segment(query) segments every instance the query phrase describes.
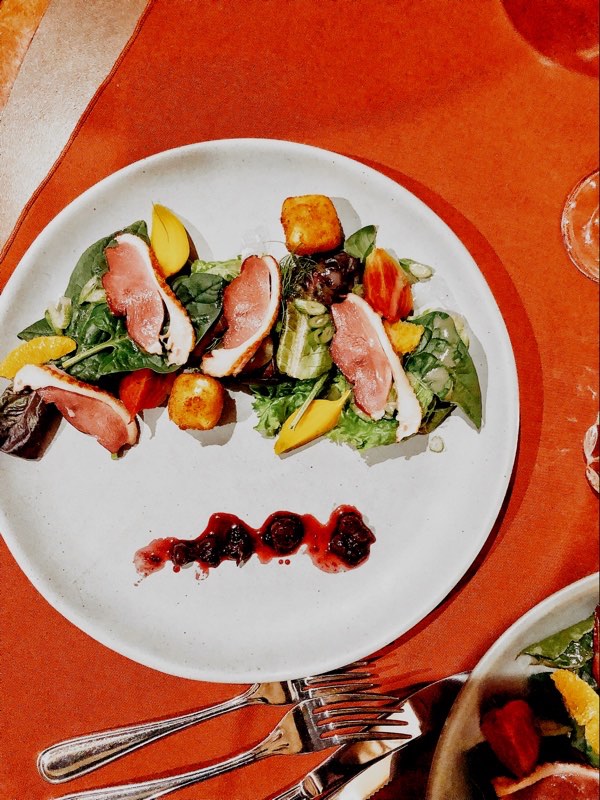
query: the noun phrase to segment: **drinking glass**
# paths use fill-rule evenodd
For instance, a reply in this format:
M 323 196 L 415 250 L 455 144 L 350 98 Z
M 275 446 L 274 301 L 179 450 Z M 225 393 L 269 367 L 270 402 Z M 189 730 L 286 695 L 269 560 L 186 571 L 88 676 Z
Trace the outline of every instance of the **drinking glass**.
M 584 274 L 598 282 L 599 278 L 600 258 L 599 215 L 599 172 L 597 171 L 582 180 L 573 190 L 567 199 L 562 213 L 561 228 L 564 242 L 569 256 L 577 268 Z
M 599 70 L 599 12 L 597 0 L 501 0 L 504 8 L 513 26 L 521 35 L 543 58 L 571 69 L 598 78 Z
M 599 19 L 600 13 L 597 0 L 500 0 L 513 27 L 540 55 L 549 64 L 559 64 L 571 70 L 597 78 L 599 74 Z M 579 182 L 568 197 L 562 213 L 561 228 L 563 239 L 568 255 L 581 272 L 592 279 L 598 282 L 599 270 L 599 249 L 598 170 Z

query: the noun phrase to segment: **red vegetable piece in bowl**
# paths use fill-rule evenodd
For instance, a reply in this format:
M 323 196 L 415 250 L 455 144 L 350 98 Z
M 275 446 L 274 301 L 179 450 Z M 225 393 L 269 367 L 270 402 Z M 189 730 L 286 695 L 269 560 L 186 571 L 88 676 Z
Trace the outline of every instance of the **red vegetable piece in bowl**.
M 495 708 L 487 712 L 481 720 L 480 727 L 484 737 L 499 760 L 512 774 L 519 778 L 527 776 L 534 768 L 538 760 L 540 748 L 540 736 L 535 726 L 533 711 L 527 702 L 521 699 L 516 699 L 510 701 L 501 708 Z

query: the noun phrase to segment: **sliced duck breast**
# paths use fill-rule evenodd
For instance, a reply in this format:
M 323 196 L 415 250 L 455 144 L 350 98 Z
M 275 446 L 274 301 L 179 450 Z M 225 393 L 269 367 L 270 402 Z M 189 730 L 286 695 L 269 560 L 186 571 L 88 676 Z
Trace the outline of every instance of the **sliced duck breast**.
M 109 270 L 103 275 L 102 280 L 111 312 L 118 316 L 125 316 L 128 335 L 146 352 L 152 354 L 163 354 L 163 344 L 160 337 L 166 310 L 169 318 L 168 331 L 165 338 L 164 347 L 168 354 L 168 363 L 181 365 L 186 362 L 194 345 L 195 337 L 194 330 L 186 311 L 168 285 L 155 264 L 152 251 L 142 238 L 128 233 L 122 233 L 115 237 L 115 244 L 104 249 Z
M 254 256 L 245 259 L 239 276 L 232 281 L 224 291 L 223 306 L 223 315 L 228 327 L 219 346 L 202 358 L 202 369 L 207 374 L 218 377 L 238 374 L 254 355 L 271 329 L 277 317 L 281 293 L 281 280 L 278 264 L 272 256 Z
M 392 383 L 396 391 L 397 418 L 398 422 L 397 441 L 417 433 L 421 422 L 421 409 L 415 393 L 387 336 L 380 317 L 365 300 L 354 294 L 349 294 L 343 302 L 330 306 L 336 330 L 331 346 L 331 357 L 347 379 L 353 384 L 355 401 L 359 408 L 376 420 L 384 416 Z
M 107 392 L 77 380 L 63 371 L 51 366 L 26 365 L 19 370 L 14 379 L 14 387 L 17 392 L 28 387 L 35 391 L 45 403 L 53 403 L 68 422 L 80 431 L 95 437 L 100 444 L 112 453 L 118 453 L 123 447 L 135 444 L 140 433 L 136 420 L 131 418 L 124 404 Z
M 501 777 L 492 780 L 497 797 L 506 797 L 512 800 L 598 800 L 600 784 L 598 770 L 590 766 L 580 764 L 555 762 L 540 765 L 527 777 L 520 779 L 513 779 Z

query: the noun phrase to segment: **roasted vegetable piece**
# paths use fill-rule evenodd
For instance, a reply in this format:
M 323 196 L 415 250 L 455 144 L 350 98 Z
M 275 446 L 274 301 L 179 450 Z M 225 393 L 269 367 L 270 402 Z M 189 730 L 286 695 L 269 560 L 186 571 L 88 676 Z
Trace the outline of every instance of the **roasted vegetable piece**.
M 516 777 L 523 777 L 529 774 L 534 768 L 538 760 L 540 748 L 540 736 L 536 729 L 533 711 L 527 702 L 520 699 L 510 701 L 501 708 L 495 708 L 486 713 L 481 720 L 480 727 L 483 735 L 499 760 Z
M 144 410 L 158 407 L 165 402 L 171 390 L 175 377 L 175 373 L 160 374 L 146 368 L 128 374 L 122 379 L 119 385 L 119 397 L 130 413 L 132 417 Z
M 223 410 L 225 392 L 220 382 L 213 377 L 200 373 L 190 373 L 178 374 L 173 384 L 168 404 L 168 411 L 170 419 L 182 429 L 207 430 L 214 428 L 218 423 Z
M 24 391 L 17 392 L 9 386 L 0 397 L 0 450 L 27 459 L 34 459 L 41 455 L 49 432 L 53 426 L 53 422 L 58 419 L 58 413 L 54 407 L 43 402 L 40 396 L 35 392 Z
M 324 195 L 306 195 L 286 198 L 282 207 L 281 221 L 285 235 L 287 250 L 298 255 L 307 255 L 330 251 L 340 247 L 344 238 L 343 230 L 332 201 Z
M 393 323 L 408 316 L 413 307 L 412 291 L 409 279 L 395 258 L 382 248 L 374 248 L 366 258 L 363 281 L 364 291 L 364 297 L 371 307 L 387 320 Z

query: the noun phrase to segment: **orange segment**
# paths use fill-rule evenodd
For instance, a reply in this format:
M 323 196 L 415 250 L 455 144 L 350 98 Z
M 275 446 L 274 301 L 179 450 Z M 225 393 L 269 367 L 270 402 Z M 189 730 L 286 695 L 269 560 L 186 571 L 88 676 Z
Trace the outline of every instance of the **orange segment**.
M 393 348 L 398 355 L 408 354 L 414 351 L 418 345 L 424 332 L 424 326 L 401 320 L 393 323 L 384 320 L 384 328 Z
M 22 343 L 12 350 L 0 363 L 0 377 L 12 379 L 22 367 L 29 364 L 42 365 L 50 361 L 60 358 L 76 349 L 76 343 L 72 338 L 61 336 L 41 336 Z
M 552 679 L 563 698 L 567 710 L 572 718 L 580 725 L 585 727 L 585 736 L 594 753 L 599 754 L 599 733 L 600 699 L 592 687 L 575 674 L 567 670 L 562 669 L 555 671 L 552 675 Z

